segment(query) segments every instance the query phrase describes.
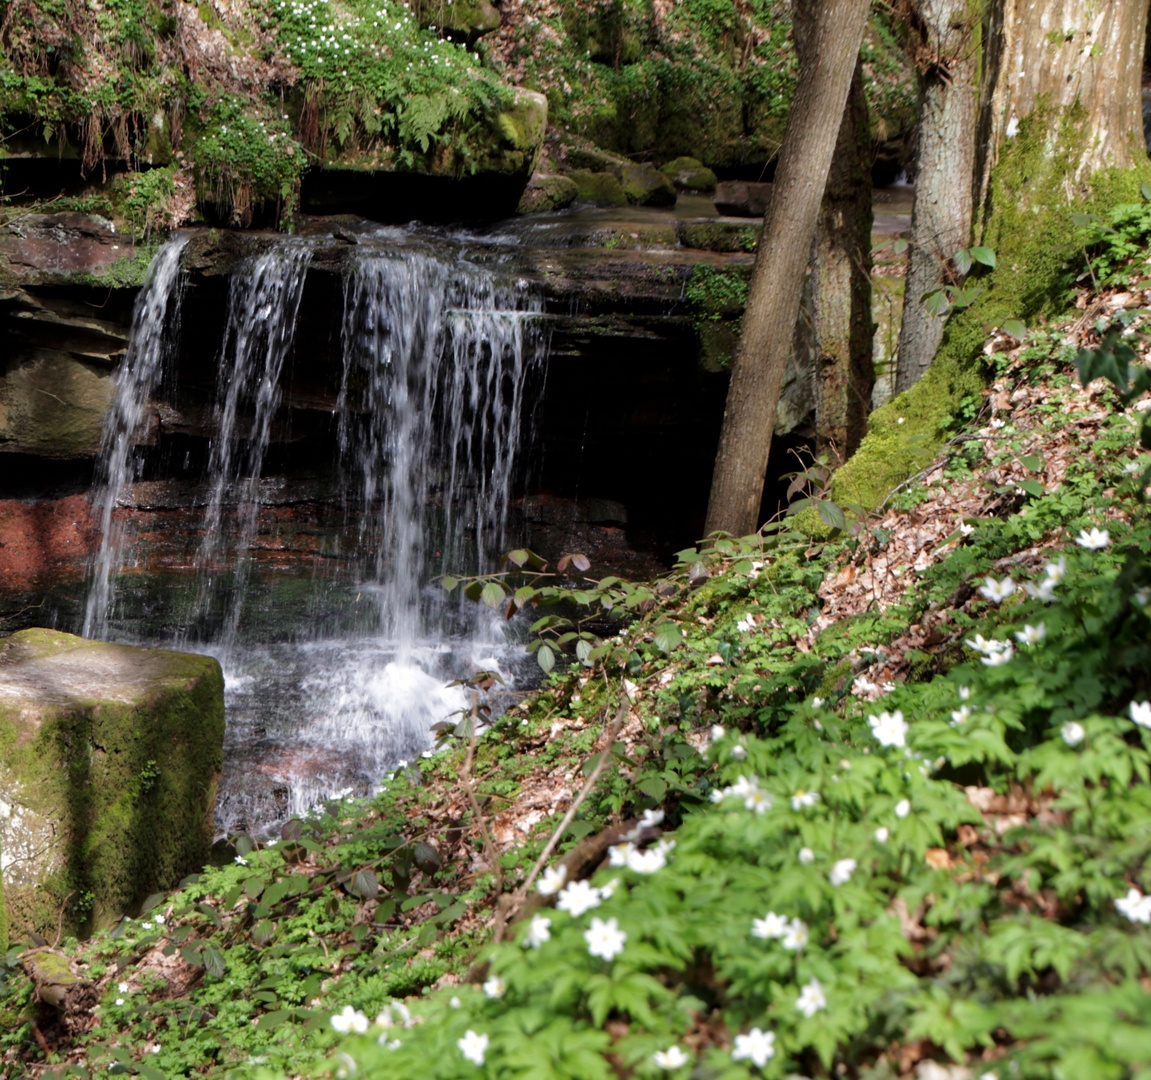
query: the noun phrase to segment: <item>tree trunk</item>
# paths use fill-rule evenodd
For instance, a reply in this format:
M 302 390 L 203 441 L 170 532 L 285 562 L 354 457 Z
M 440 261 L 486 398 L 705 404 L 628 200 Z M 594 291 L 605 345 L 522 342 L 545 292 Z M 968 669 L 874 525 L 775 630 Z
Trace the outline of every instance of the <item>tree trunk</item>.
M 839 464 L 856 450 L 865 432 L 874 381 L 872 351 L 874 331 L 871 308 L 872 150 L 862 65 L 857 63 L 851 84 L 818 221 L 812 252 L 812 291 L 817 353 L 815 382 L 816 432 L 819 448 L 830 451 L 832 464 Z
M 757 529 L 764 479 L 769 457 L 775 411 L 798 310 L 811 243 L 868 11 L 869 0 L 796 0 L 797 23 L 810 17 L 811 63 L 802 64 L 751 280 L 740 342 L 736 353 L 715 466 L 705 529 L 747 534 Z
M 1050 132 L 1051 152 L 1072 155 L 1063 170 L 1079 190 L 1068 195 L 1081 195 L 1092 173 L 1106 167 L 1129 168 L 1145 159 L 1141 85 L 1148 14 L 1148 0 L 990 0 L 984 86 L 979 115 L 979 204 L 984 215 L 990 212 L 991 175 L 1005 145 L 1015 139 L 1020 124 L 1038 108 L 1052 112 L 1073 108 L 1080 110 L 1089 136 L 1071 145 L 1054 145 L 1055 127 Z
M 976 82 L 980 58 L 978 13 L 969 0 L 922 0 L 909 12 L 917 68 L 921 73 L 917 167 L 902 320 L 898 349 L 895 391 L 901 393 L 917 382 L 930 364 L 941 342 L 946 314 L 931 314 L 923 304 L 924 296 L 945 284 L 947 263 L 956 251 L 969 247 L 972 223 L 976 141 Z

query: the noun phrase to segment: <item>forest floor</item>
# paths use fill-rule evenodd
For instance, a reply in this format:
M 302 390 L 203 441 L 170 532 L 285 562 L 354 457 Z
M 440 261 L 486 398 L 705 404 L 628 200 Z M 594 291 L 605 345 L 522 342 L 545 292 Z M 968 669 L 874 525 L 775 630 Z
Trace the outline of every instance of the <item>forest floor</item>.
M 722 538 L 682 556 L 659 582 L 627 583 L 569 562 L 558 575 L 520 571 L 485 581 L 484 601 L 554 615 L 547 657 L 578 649 L 545 683 L 475 737 L 467 720 L 440 736 L 436 752 L 397 770 L 376 798 L 326 807 L 263 847 L 239 836 L 234 861 L 206 871 L 90 941 L 21 942 L 0 966 L 0 1076 L 289 1076 L 743 1077 L 750 1074 L 869 1077 L 1136 1076 L 1151 1063 L 1151 902 L 1143 903 L 1151 851 L 1151 527 L 1143 497 L 1148 459 L 1138 441 L 1151 396 L 1123 408 L 1110 382 L 1080 386 L 1072 362 L 1114 326 L 1145 356 L 1139 331 L 1151 290 L 1080 294 L 1076 315 L 1015 340 L 993 332 L 985 348 L 992 379 L 936 462 L 895 489 L 882 509 L 822 544 L 780 522 L 757 538 Z M 76 986 L 59 1009 L 41 1000 L 45 956 L 66 960 Z

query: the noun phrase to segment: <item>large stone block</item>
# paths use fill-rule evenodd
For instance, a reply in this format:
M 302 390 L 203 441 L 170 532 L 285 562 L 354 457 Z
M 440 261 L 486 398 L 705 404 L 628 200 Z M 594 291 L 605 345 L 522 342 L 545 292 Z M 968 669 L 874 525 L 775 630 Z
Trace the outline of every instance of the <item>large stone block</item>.
M 46 629 L 29 629 L 0 642 L 0 846 L 7 903 L 14 930 L 32 929 L 54 938 L 58 920 L 73 931 L 106 925 L 153 891 L 171 887 L 207 861 L 213 835 L 213 809 L 221 767 L 224 724 L 222 671 L 217 661 L 207 656 L 97 642 Z

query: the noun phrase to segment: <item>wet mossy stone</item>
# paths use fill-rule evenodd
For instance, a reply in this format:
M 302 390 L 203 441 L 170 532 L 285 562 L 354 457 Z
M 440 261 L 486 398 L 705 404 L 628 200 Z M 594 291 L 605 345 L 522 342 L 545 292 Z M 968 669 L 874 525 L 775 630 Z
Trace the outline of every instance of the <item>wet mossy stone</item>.
M 663 174 L 651 166 L 629 162 L 622 167 L 620 178 L 620 182 L 628 202 L 636 205 L 651 206 L 671 206 L 676 202 L 676 190 L 674 184 Z
M 579 190 L 575 182 L 568 177 L 554 174 L 536 174 L 531 179 L 517 207 L 517 212 L 523 214 L 559 210 L 567 207 L 578 197 Z
M 680 226 L 680 243 L 687 248 L 719 252 L 752 252 L 756 249 L 761 231 L 761 227 L 739 222 L 706 219 L 697 221 L 685 221 Z
M 716 174 L 697 159 L 689 157 L 680 157 L 663 165 L 660 171 L 672 181 L 678 189 L 694 192 L 710 193 L 715 191 L 718 181 Z
M 171 887 L 208 860 L 213 830 L 213 809 L 221 767 L 224 724 L 222 671 L 216 659 L 201 655 L 97 642 L 43 628 L 17 632 L 0 644 L 0 845 L 4 853 L 4 883 L 9 913 L 24 926 L 53 938 L 62 912 L 66 933 L 105 926 L 154 891 Z
M 500 12 L 487 0 L 441 0 L 437 3 L 421 5 L 422 12 L 421 23 L 424 27 L 433 26 L 454 37 L 471 41 L 500 28 Z
M 576 186 L 579 200 L 591 202 L 601 205 L 616 206 L 625 205 L 628 200 L 620 181 L 611 173 L 593 171 L 585 169 L 575 169 L 569 175 Z

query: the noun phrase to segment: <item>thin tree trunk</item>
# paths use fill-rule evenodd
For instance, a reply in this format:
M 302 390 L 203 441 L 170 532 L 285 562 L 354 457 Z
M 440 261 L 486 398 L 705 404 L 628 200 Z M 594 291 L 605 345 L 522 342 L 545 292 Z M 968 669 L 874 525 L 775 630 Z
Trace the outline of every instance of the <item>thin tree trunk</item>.
M 918 124 L 919 150 L 901 329 L 898 347 L 895 392 L 901 393 L 918 381 L 933 359 L 941 341 L 946 314 L 932 315 L 924 305 L 924 296 L 945 284 L 947 260 L 970 244 L 976 143 L 977 81 L 981 43 L 978 9 L 968 0 L 924 0 L 911 6 L 910 19 L 917 67 L 921 73 L 920 106 Z
M 872 357 L 874 327 L 871 308 L 872 150 L 862 64 L 856 63 L 814 238 L 812 254 L 813 306 L 817 349 L 815 387 L 817 441 L 820 449 L 830 450 L 833 464 L 841 463 L 856 450 L 865 432 L 874 380 Z
M 742 332 L 733 367 L 709 502 L 706 530 L 748 534 L 757 528 L 765 474 L 769 457 L 775 412 L 800 301 L 814 231 L 869 7 L 869 0 L 796 0 L 797 22 L 810 16 L 811 63 L 802 64 L 751 281 Z

